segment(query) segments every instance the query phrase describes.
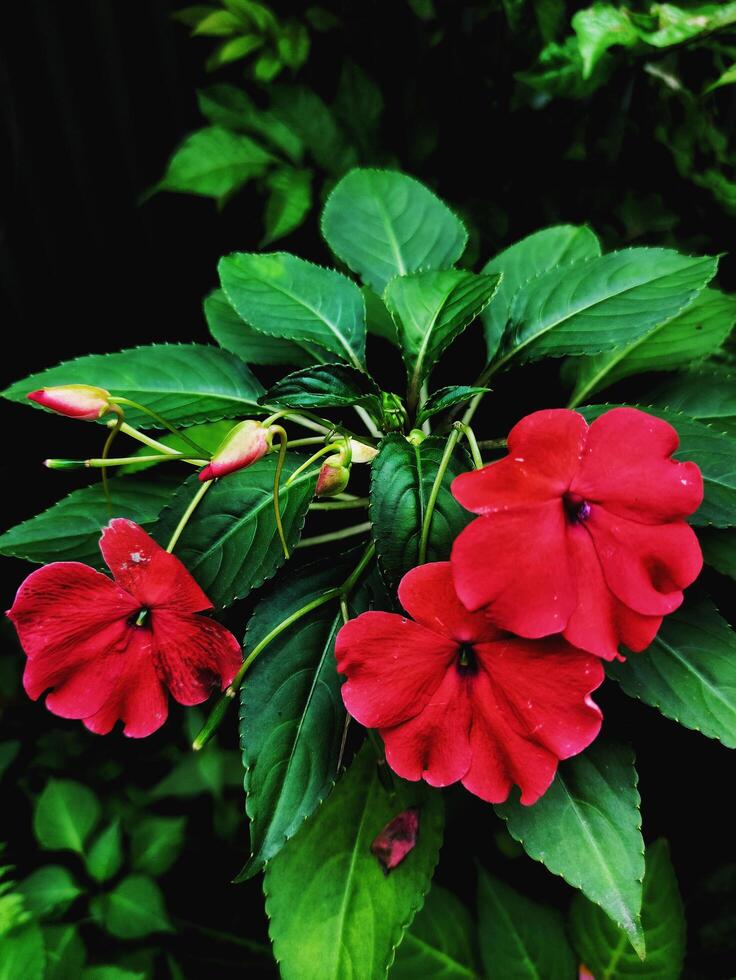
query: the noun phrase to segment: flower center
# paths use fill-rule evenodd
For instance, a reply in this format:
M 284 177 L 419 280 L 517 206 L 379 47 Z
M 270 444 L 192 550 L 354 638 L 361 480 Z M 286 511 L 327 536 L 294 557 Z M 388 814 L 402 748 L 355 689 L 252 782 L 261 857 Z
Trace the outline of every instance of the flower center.
M 477 673 L 478 668 L 477 657 L 473 646 L 469 644 L 461 644 L 459 648 L 456 663 L 456 667 L 459 673 L 464 676 L 471 676 Z
M 571 493 L 566 493 L 563 498 L 563 504 L 567 520 L 571 523 L 575 524 L 585 522 L 589 517 L 591 508 L 589 503 L 577 494 Z
M 136 613 L 134 613 L 130 616 L 128 621 L 131 626 L 139 627 L 143 627 L 146 623 L 150 611 L 147 607 L 143 607 Z

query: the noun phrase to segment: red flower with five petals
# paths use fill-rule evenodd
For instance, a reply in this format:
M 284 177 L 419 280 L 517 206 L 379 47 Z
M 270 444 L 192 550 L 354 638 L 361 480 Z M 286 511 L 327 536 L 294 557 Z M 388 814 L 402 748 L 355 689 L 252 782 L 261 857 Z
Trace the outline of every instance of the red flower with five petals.
M 553 781 L 558 761 L 580 753 L 599 733 L 602 713 L 589 696 L 604 680 L 601 660 L 572 647 L 559 636 L 532 642 L 500 632 L 483 613 L 468 612 L 454 591 L 450 563 L 440 562 L 417 567 L 402 577 L 398 599 L 414 620 L 396 614 L 374 611 L 363 613 L 340 629 L 336 643 L 338 670 L 347 677 L 341 691 L 348 712 L 364 726 L 378 728 L 385 744 L 387 762 L 398 775 L 409 780 L 425 779 L 430 785 L 442 787 L 460 780 L 467 789 L 488 802 L 505 801 L 513 784 L 520 786 L 522 804 L 533 804 Z
M 168 690 L 180 704 L 193 705 L 206 700 L 216 685 L 228 686 L 241 664 L 241 647 L 233 635 L 220 624 L 199 614 L 213 606 L 179 559 L 163 550 L 141 527 L 126 519 L 113 519 L 102 535 L 99 546 L 114 579 L 78 562 L 57 562 L 36 570 L 22 583 L 9 614 L 28 658 L 23 680 L 27 694 L 34 700 L 50 688 L 45 706 L 62 718 L 81 719 L 89 730 L 104 735 L 121 719 L 127 736 L 144 737 L 157 730 L 168 717 Z
M 629 407 L 606 412 L 589 426 L 580 414 L 569 410 L 538 411 L 521 420 L 508 435 L 508 456 L 480 470 L 456 477 L 451 492 L 464 507 L 480 515 L 456 539 L 451 556 L 455 585 L 462 601 L 471 611 L 484 608 L 499 627 L 533 639 L 559 632 L 572 644 L 609 660 L 617 656 L 619 643 L 639 652 L 651 643 L 664 617 L 682 604 L 684 588 L 693 582 L 703 566 L 698 539 L 683 518 L 695 511 L 703 499 L 703 484 L 699 468 L 692 462 L 677 463 L 671 457 L 679 442 L 675 429 L 659 418 Z

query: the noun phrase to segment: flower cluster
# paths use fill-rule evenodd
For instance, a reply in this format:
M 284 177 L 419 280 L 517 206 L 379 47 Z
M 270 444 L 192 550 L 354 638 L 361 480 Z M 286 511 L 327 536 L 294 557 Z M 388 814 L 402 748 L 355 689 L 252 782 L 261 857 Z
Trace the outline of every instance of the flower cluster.
M 506 458 L 455 479 L 452 493 L 465 508 L 479 516 L 455 540 L 450 563 L 430 563 L 407 572 L 399 587 L 399 601 L 412 619 L 393 613 L 369 611 L 344 625 L 335 643 L 339 670 L 347 679 L 342 689 L 346 709 L 363 725 L 380 729 L 388 763 L 400 776 L 441 787 L 457 781 L 485 800 L 501 803 L 518 784 L 523 804 L 535 803 L 553 781 L 558 761 L 579 753 L 598 735 L 602 715 L 589 696 L 603 681 L 602 659 L 621 657 L 621 645 L 640 652 L 653 641 L 663 617 L 681 605 L 684 589 L 698 576 L 703 561 L 696 536 L 683 518 L 697 510 L 703 495 L 702 478 L 696 464 L 671 459 L 679 440 L 672 426 L 642 411 L 624 408 L 607 411 L 589 426 L 580 414 L 569 410 L 540 411 L 521 420 L 510 433 Z

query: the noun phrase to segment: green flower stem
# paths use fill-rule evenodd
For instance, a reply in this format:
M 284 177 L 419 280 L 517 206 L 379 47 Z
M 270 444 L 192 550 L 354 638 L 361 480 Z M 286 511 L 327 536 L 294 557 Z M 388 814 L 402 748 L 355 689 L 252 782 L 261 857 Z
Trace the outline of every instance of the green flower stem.
M 253 649 L 245 659 L 230 685 L 216 703 L 204 725 L 192 743 L 193 750 L 199 751 L 207 744 L 219 726 L 242 683 L 244 677 L 253 662 L 268 645 L 293 624 L 310 612 L 335 599 L 339 600 L 341 610 L 347 609 L 347 599 L 375 554 L 375 546 L 372 542 L 367 548 L 356 566 L 341 587 L 331 589 L 302 606 L 271 630 Z
M 301 539 L 297 545 L 297 548 L 302 548 L 315 546 L 335 541 L 337 541 L 363 533 L 369 530 L 372 526 L 370 521 L 356 525 L 353 525 L 336 531 Z
M 380 439 L 382 434 L 380 429 L 375 424 L 369 413 L 361 406 L 353 406 L 355 411 L 360 417 L 371 436 L 376 439 Z
M 289 440 L 289 447 L 294 448 L 305 447 L 315 445 L 323 445 L 326 440 L 322 437 L 308 437 L 310 438 L 305 438 L 293 440 Z
M 462 433 L 461 428 L 453 427 L 446 444 L 428 500 L 426 510 L 423 517 L 418 556 L 419 565 L 425 563 L 431 523 L 439 491 L 452 454 Z
M 500 438 L 498 439 L 493 439 L 483 440 L 478 443 L 479 447 L 486 449 L 505 449 L 507 444 L 506 438 Z
M 116 417 L 109 433 L 103 447 L 102 456 L 103 460 L 107 458 L 114 441 L 120 431 L 124 421 L 124 414 L 122 410 L 115 405 L 110 405 L 110 411 L 115 413 Z M 112 509 L 112 502 L 106 470 L 103 467 L 102 474 L 103 491 L 107 502 L 108 508 Z
M 280 479 L 282 470 L 285 463 L 288 440 L 287 432 L 280 426 L 274 426 L 273 429 L 280 436 L 279 449 L 279 455 L 274 478 L 274 484 L 273 499 L 274 505 L 275 521 L 284 554 L 286 560 L 290 559 L 290 555 L 283 528 L 280 510 Z
M 482 400 L 488 392 L 483 392 L 474 396 L 469 405 L 461 420 L 465 425 L 469 425 Z M 476 387 L 486 387 L 487 383 L 500 367 L 502 362 L 498 362 L 490 365 L 481 373 L 473 384 Z
M 162 416 L 149 408 L 141 404 L 129 399 L 121 397 L 114 397 L 114 401 L 116 405 L 121 405 L 128 406 L 146 414 L 159 424 L 184 441 L 192 447 L 196 452 L 198 456 L 203 455 L 207 456 L 209 452 L 188 436 L 185 431 L 178 429 Z
M 484 465 L 478 442 L 471 427 L 463 422 L 457 422 L 454 426 L 459 429 L 465 437 L 469 446 L 473 460 L 475 469 L 481 469 Z
M 166 552 L 172 552 L 191 517 L 199 504 L 214 481 L 210 480 L 202 483 L 200 487 L 185 511 L 176 527 L 166 548 Z
M 151 448 L 156 450 L 165 455 L 176 456 L 180 455 L 179 451 L 168 446 L 139 431 L 127 423 L 123 423 L 120 428 L 120 432 Z M 212 457 L 210 452 L 205 453 L 208 460 Z M 107 427 L 113 427 L 115 423 L 110 421 Z M 185 457 L 184 462 L 191 462 L 190 457 Z M 191 463 L 199 468 L 200 463 Z
M 362 498 L 357 498 L 353 500 L 332 499 L 322 502 L 316 502 L 309 505 L 309 510 L 322 511 L 333 511 L 363 508 L 368 507 L 369 501 L 367 497 Z
M 339 443 L 330 443 L 324 446 L 311 456 L 292 473 L 286 482 L 286 487 L 292 482 L 306 469 L 313 463 L 320 459 L 321 457 L 342 448 Z
M 102 468 L 125 465 L 171 461 L 186 461 L 198 466 L 206 466 L 207 460 L 193 459 L 189 455 L 182 453 L 173 453 L 171 454 L 161 454 L 145 456 L 135 456 L 115 458 L 94 458 L 81 461 L 46 461 L 51 463 L 78 462 L 80 467 L 91 468 Z M 52 466 L 49 468 L 73 468 L 70 466 Z

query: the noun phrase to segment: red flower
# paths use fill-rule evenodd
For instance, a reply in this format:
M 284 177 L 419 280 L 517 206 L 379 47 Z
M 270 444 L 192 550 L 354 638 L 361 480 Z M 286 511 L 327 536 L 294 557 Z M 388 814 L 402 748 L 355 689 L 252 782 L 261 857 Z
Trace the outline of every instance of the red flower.
M 196 614 L 213 607 L 179 559 L 163 550 L 142 528 L 125 519 L 113 519 L 101 535 L 100 550 L 115 580 L 79 562 L 58 562 L 36 570 L 22 583 L 9 614 L 28 658 L 23 680 L 26 692 L 34 701 L 49 688 L 46 705 L 53 713 L 65 718 L 82 719 L 90 731 L 107 734 L 119 719 L 125 723 L 125 735 L 143 738 L 158 729 L 167 718 L 167 689 L 180 704 L 193 705 L 206 700 L 216 683 L 225 688 L 232 680 L 241 663 L 240 645 L 232 634 L 216 621 Z M 144 611 L 142 625 L 135 624 Z
M 482 799 L 496 803 L 506 800 L 513 783 L 521 787 L 521 803 L 532 804 L 546 791 L 554 777 L 559 760 L 578 754 L 598 735 L 602 714 L 588 695 L 603 682 L 601 662 L 557 637 L 533 642 L 501 633 L 483 613 L 471 613 L 460 603 L 453 586 L 450 562 L 425 564 L 406 573 L 399 586 L 399 599 L 414 621 L 393 613 L 367 612 L 348 622 L 339 632 L 335 646 L 339 672 L 347 676 L 341 695 L 349 713 L 365 726 L 379 729 L 385 744 L 387 762 L 398 775 L 410 780 L 424 779 L 433 786 L 445 786 L 458 781 Z
M 677 432 L 664 421 L 636 409 L 618 408 L 601 415 L 589 428 L 581 414 L 567 410 L 540 411 L 521 420 L 508 435 L 509 456 L 478 471 L 456 477 L 451 492 L 465 508 L 481 515 L 456 538 L 451 557 L 457 594 L 470 610 L 484 609 L 499 627 L 532 639 L 561 631 L 569 643 L 610 660 L 617 656 L 619 643 L 639 652 L 651 643 L 664 616 L 682 604 L 683 589 L 694 581 L 703 566 L 698 539 L 683 518 L 696 510 L 703 498 L 702 478 L 697 465 L 670 459 L 678 444 Z

